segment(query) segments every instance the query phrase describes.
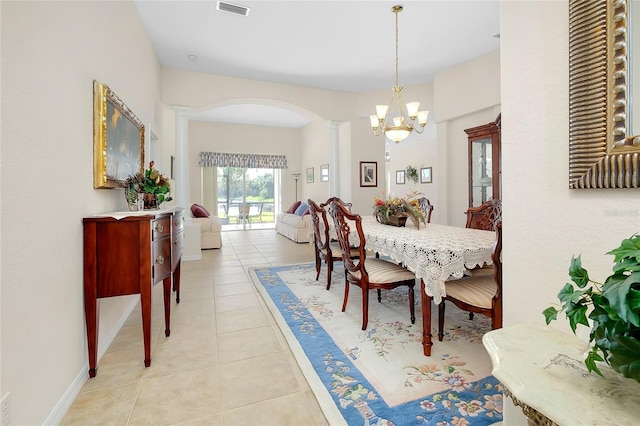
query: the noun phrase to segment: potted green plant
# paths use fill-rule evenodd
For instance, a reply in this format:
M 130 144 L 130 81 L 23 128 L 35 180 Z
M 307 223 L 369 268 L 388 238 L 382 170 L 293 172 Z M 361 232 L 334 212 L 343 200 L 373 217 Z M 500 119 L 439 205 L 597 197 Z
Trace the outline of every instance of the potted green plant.
M 578 323 L 591 328 L 590 337 L 591 349 L 586 356 L 585 363 L 589 371 L 603 376 L 597 365 L 596 361 L 604 361 L 616 371 L 639 382 L 640 382 L 640 235 L 636 234 L 630 238 L 623 240 L 620 246 L 607 253 L 614 256 L 613 272 L 603 284 L 592 280 L 581 264 L 581 257 L 572 257 L 569 275 L 573 283 L 567 283 L 558 294 L 558 298 L 562 305 L 560 310 L 552 306 L 542 311 L 547 324 L 556 319 L 559 312 L 565 312 L 574 334 Z
M 413 181 L 414 184 L 418 183 L 419 178 L 417 170 L 410 165 L 408 165 L 405 170 L 408 181 L 409 180 Z
M 143 194 L 144 200 L 144 209 L 157 208 L 163 201 L 171 201 L 173 198 L 167 195 L 170 191 L 170 180 L 163 175 L 154 168 L 154 161 L 149 162 L 149 168 L 142 173 L 138 173 L 128 176 L 124 183 L 125 195 L 129 206 L 135 205 L 139 194 Z

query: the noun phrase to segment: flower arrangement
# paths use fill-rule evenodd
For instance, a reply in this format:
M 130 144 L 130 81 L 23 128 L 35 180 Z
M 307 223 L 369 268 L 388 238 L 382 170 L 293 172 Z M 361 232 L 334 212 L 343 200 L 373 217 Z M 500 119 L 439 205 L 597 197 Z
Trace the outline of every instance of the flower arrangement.
M 154 168 L 154 161 L 149 162 L 149 168 L 142 173 L 138 173 L 131 175 L 125 180 L 123 185 L 125 189 L 125 197 L 130 205 L 135 205 L 139 194 L 152 194 L 154 197 L 145 196 L 145 208 L 149 205 L 146 199 L 155 198 L 157 205 L 165 201 L 171 201 L 172 197 L 167 195 L 170 191 L 170 180 Z
M 388 223 L 391 216 L 407 217 L 411 219 L 418 229 L 420 220 L 426 224 L 425 219 L 425 215 L 420 208 L 418 199 L 421 194 L 415 191 L 402 198 L 398 197 L 387 197 L 385 189 L 382 192 L 382 198 L 376 196 L 374 200 L 373 215 L 380 223 Z

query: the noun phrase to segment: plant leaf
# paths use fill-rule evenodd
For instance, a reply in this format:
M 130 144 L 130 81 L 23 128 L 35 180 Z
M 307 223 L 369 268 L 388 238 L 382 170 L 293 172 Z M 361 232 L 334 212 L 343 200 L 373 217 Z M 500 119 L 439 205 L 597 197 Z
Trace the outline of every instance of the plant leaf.
M 640 318 L 638 310 L 640 303 L 638 291 L 632 289 L 633 284 L 640 287 L 640 272 L 634 272 L 627 276 L 619 274 L 610 276 L 605 283 L 602 294 L 609 302 L 611 306 L 618 314 L 623 321 L 631 323 L 637 327 L 640 327 Z
M 576 257 L 578 258 L 572 257 L 571 263 L 569 271 L 569 274 L 573 282 L 580 288 L 584 288 L 588 284 L 589 280 L 588 272 L 581 266 L 581 256 Z
M 625 258 L 615 264 L 613 268 L 614 274 L 621 274 L 627 272 L 631 272 L 640 271 L 640 261 L 630 258 Z
M 581 324 L 589 327 L 589 323 L 587 320 L 587 306 L 583 304 L 572 303 L 567 309 L 567 318 L 569 318 L 569 324 L 575 335 L 577 324 Z
M 557 320 L 557 315 L 559 311 L 554 307 L 548 307 L 541 313 L 544 315 L 547 326 L 553 320 Z
M 614 370 L 620 372 L 623 376 L 635 379 L 636 381 L 640 382 L 640 359 L 637 354 L 640 354 L 640 341 L 632 337 L 620 336 L 611 338 L 611 355 L 609 359 L 610 364 Z
M 637 234 L 632 237 L 628 239 L 624 239 L 619 247 L 610 251 L 606 254 L 610 254 L 614 255 L 614 262 L 618 262 L 620 260 L 624 258 L 633 258 L 636 262 L 640 262 L 640 234 Z
M 589 372 L 594 372 L 603 377 L 604 377 L 602 373 L 597 366 L 596 361 L 605 361 L 602 357 L 598 352 L 598 348 L 594 347 L 588 354 L 585 360 L 585 364 Z

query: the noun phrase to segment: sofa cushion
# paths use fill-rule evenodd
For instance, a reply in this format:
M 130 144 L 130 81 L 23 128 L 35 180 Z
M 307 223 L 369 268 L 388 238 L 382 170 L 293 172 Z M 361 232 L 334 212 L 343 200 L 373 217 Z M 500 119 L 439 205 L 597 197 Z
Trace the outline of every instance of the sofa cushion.
M 194 217 L 198 218 L 202 218 L 202 217 L 206 218 L 210 217 L 210 214 L 205 207 L 198 204 L 193 204 L 191 207 L 191 211 Z
M 307 227 L 307 221 L 303 220 L 303 218 L 299 216 L 294 214 L 283 213 L 279 214 L 276 220 L 293 228 L 300 229 Z
M 301 203 L 301 201 L 296 201 L 296 202 L 292 204 L 286 212 L 287 213 L 293 214 L 300 205 Z
M 303 216 L 308 209 L 308 205 L 305 203 L 301 203 L 297 208 L 294 213 L 295 215 L 299 216 Z

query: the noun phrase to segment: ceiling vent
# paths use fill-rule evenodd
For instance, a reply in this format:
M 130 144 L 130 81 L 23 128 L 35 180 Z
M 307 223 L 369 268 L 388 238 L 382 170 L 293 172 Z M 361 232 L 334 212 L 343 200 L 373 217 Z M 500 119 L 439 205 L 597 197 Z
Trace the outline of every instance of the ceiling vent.
M 233 4 L 226 2 L 218 1 L 216 6 L 217 10 L 228 12 L 245 16 L 249 16 L 250 8 L 243 6 Z

